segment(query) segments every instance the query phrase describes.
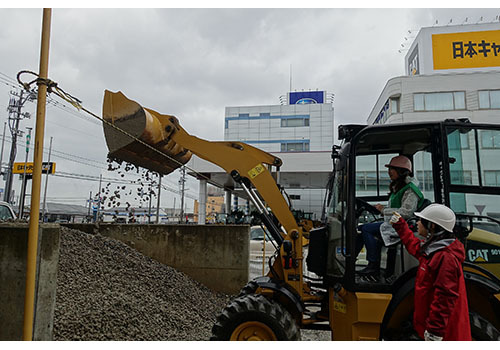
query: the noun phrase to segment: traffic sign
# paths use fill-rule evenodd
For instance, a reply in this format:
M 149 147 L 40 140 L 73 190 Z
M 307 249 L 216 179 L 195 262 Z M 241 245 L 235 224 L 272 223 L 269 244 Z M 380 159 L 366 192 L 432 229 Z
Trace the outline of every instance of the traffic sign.
M 55 169 L 56 163 L 54 162 L 43 162 L 42 165 L 42 173 L 47 174 L 45 173 L 53 174 L 55 173 Z M 13 174 L 24 174 L 24 168 L 25 164 L 24 162 L 20 162 L 18 163 L 14 163 L 12 171 Z M 32 174 L 33 172 L 33 166 L 34 168 L 33 162 L 28 162 L 26 167 L 26 174 Z

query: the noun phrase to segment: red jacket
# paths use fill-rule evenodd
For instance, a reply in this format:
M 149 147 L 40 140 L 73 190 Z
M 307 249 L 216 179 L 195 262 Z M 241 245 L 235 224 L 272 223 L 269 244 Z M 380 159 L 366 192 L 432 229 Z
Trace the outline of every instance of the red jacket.
M 465 258 L 465 252 L 462 243 L 456 239 L 445 239 L 433 242 L 423 249 L 423 240 L 417 238 L 409 228 L 403 218 L 393 225 L 408 251 L 419 260 L 419 264 L 415 286 L 415 298 L 414 327 L 420 337 L 424 339 L 424 330 L 443 338 L 443 340 L 471 340 L 471 336 L 466 289 L 463 274 L 462 264 Z

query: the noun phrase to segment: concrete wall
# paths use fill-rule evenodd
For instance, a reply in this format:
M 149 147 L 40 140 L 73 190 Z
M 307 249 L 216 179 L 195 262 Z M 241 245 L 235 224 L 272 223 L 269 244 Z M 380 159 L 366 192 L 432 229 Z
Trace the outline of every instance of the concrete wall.
M 145 255 L 185 273 L 194 279 L 214 290 L 230 294 L 236 294 L 248 282 L 249 258 L 249 226 L 235 225 L 172 225 L 108 224 L 64 224 L 64 226 L 80 230 L 89 233 L 96 233 L 119 240 L 130 246 Z
M 212 289 L 230 294 L 236 294 L 248 282 L 249 254 L 249 226 L 235 225 L 165 225 L 65 224 L 66 226 L 95 234 L 99 233 L 105 236 L 119 240 L 134 248 L 143 254 L 183 272 Z M 0 340 L 21 340 L 23 327 L 28 230 L 28 224 L 12 223 L 1 223 L 0 229 Z M 41 224 L 39 236 L 37 283 L 33 340 L 52 340 L 54 310 L 55 306 L 59 252 L 60 226 L 56 224 Z
M 23 326 L 26 269 L 28 232 L 28 224 L 10 223 L 1 223 L 0 228 L 0 340 L 22 340 Z M 39 236 L 38 261 L 35 305 L 34 340 L 52 340 L 53 322 L 57 281 L 57 269 L 59 258 L 59 241 L 60 229 L 59 225 L 49 224 L 40 225 Z

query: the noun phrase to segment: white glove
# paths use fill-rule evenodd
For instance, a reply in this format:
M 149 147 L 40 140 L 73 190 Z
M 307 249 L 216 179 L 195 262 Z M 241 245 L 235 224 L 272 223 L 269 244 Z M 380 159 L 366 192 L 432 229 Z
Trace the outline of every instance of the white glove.
M 425 330 L 424 335 L 425 342 L 426 341 L 442 341 L 443 337 L 438 336 L 428 332 L 429 331 Z
M 395 212 L 393 212 L 393 214 L 389 221 L 392 224 L 394 224 L 398 222 L 401 217 L 401 215 L 399 213 Z

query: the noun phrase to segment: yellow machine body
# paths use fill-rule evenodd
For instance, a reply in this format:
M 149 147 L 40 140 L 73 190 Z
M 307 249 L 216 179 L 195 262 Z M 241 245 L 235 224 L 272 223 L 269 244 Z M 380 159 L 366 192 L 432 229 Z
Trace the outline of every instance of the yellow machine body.
M 260 312 L 261 307 L 254 305 L 259 300 L 278 312 L 288 315 L 301 328 L 311 328 L 317 324 L 328 321 L 333 340 L 380 340 L 381 327 L 394 294 L 386 293 L 354 292 L 330 287 L 323 295 L 314 291 L 310 282 L 304 281 L 303 268 L 303 248 L 314 224 L 311 220 L 303 222 L 300 228 L 270 171 L 273 166 L 279 168 L 282 164 L 281 159 L 269 153 L 241 142 L 216 142 L 204 140 L 189 134 L 181 127 L 176 117 L 162 114 L 144 107 L 126 97 L 120 92 L 105 91 L 103 106 L 104 130 L 110 158 L 121 160 L 164 174 L 168 174 L 186 164 L 193 154 L 219 166 L 236 179 L 235 174 L 249 181 L 258 192 L 259 198 L 270 209 L 281 226 L 283 243 L 272 267 L 273 273 L 268 274 L 266 283 L 249 287 L 249 294 L 254 293 L 246 300 L 235 300 L 241 303 L 239 307 L 248 307 L 248 313 L 253 315 Z M 221 331 L 220 340 L 275 340 L 285 336 L 270 327 L 280 320 L 266 321 L 266 311 L 259 319 L 248 319 L 238 325 L 228 334 Z M 413 309 L 413 299 L 408 295 L 392 313 L 387 325 L 398 324 L 407 319 Z M 498 236 L 476 228 L 471 234 L 471 239 L 498 247 Z M 321 316 L 306 314 L 300 307 L 308 303 L 321 304 Z M 484 289 L 475 290 L 471 287 L 476 304 L 485 299 Z M 497 264 L 490 264 L 488 269 L 498 277 L 500 271 Z M 493 311 L 485 307 L 479 311 L 487 315 Z M 284 263 L 285 258 L 295 262 L 289 266 Z M 227 307 L 224 312 L 230 312 L 238 307 Z
M 380 332 L 380 328 L 387 308 L 392 298 L 392 294 L 350 292 L 343 290 L 337 293 L 330 288 L 329 293 L 329 301 L 330 309 L 329 311 L 330 325 L 332 332 L 332 340 L 372 340 L 370 341 L 379 340 Z

